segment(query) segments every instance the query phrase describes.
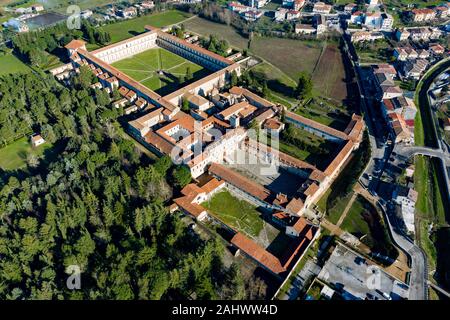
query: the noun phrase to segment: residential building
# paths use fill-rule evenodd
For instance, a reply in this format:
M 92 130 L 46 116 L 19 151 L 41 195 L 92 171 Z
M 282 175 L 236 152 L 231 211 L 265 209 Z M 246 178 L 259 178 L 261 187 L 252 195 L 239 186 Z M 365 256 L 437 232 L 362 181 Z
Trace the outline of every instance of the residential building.
M 346 5 L 345 4 L 344 11 L 347 13 L 353 13 L 357 8 L 357 4 L 353 3 L 350 3 Z
M 421 9 L 414 9 L 409 12 L 409 16 L 411 17 L 413 22 L 425 22 L 430 21 L 436 18 L 436 12 L 433 10 L 428 8 L 425 8 Z
M 357 12 L 352 13 L 350 17 L 350 23 L 355 25 L 362 24 L 364 21 L 365 16 L 363 12 L 359 11 L 355 11 Z
M 228 2 L 228 7 L 231 11 L 239 13 L 239 14 L 252 10 L 252 8 L 248 6 L 242 5 L 241 3 L 237 2 L 230 2 L 229 4 Z
M 410 33 L 405 29 L 397 29 L 395 32 L 395 36 L 398 41 L 404 41 L 408 39 L 410 35 Z
M 381 15 L 381 21 L 380 30 L 387 31 L 391 31 L 393 26 L 394 20 L 391 14 L 383 13 Z
M 442 45 L 438 44 L 430 44 L 429 48 L 430 52 L 436 55 L 440 55 L 444 53 L 445 52 L 445 48 Z
M 137 16 L 137 9 L 134 7 L 128 7 L 118 11 L 119 16 L 124 17 L 122 18 L 128 19 Z
M 298 34 L 313 34 L 316 32 L 316 28 L 313 27 L 313 26 L 305 24 L 297 24 L 299 23 L 295 24 L 295 33 Z
M 249 6 L 253 8 L 257 8 L 258 9 L 263 7 L 269 2 L 271 2 L 268 0 L 247 0 L 248 7 Z
M 31 141 L 32 147 L 37 147 L 46 142 L 40 134 L 35 134 L 31 136 Z
M 393 191 L 393 198 L 395 202 L 398 206 L 398 211 L 405 225 L 407 231 L 411 233 L 415 233 L 415 205 L 417 201 L 418 195 L 417 191 L 413 189 L 399 186 Z
M 323 14 L 327 14 L 331 12 L 332 6 L 324 3 L 324 2 L 319 1 L 314 4 L 312 12 L 314 13 Z
M 274 11 L 274 19 L 277 21 L 284 21 L 286 19 L 286 15 L 289 10 L 284 8 L 279 8 L 278 10 Z
M 400 61 L 404 61 L 408 60 L 417 59 L 418 57 L 418 53 L 412 47 L 408 45 L 409 46 L 398 47 L 394 48 L 393 54 L 396 59 Z
M 262 17 L 263 16 L 263 12 L 261 11 L 253 10 L 245 11 L 243 16 L 245 20 L 250 21 L 255 21 Z
M 299 18 L 300 16 L 300 12 L 295 10 L 289 10 L 286 14 L 286 20 L 294 20 Z
M 321 15 L 316 15 L 314 18 L 316 30 L 316 34 L 319 35 L 327 31 L 327 27 L 325 23 L 325 17 Z
M 447 6 L 439 6 L 435 8 L 436 16 L 436 18 L 440 19 L 444 19 L 448 17 L 448 13 L 449 9 Z
M 424 59 L 418 59 L 413 61 L 409 60 L 403 63 L 403 65 L 402 70 L 405 77 L 406 78 L 411 79 L 418 80 L 426 69 L 428 65 L 428 61 Z

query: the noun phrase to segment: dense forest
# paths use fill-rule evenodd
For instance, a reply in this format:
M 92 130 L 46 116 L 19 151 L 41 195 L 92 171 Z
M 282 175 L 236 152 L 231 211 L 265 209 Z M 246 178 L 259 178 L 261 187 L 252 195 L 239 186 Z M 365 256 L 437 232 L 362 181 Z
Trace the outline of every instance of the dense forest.
M 123 110 L 111 110 L 108 106 L 109 98 L 89 88 L 89 76 L 83 71 L 71 88 L 64 88 L 50 77 L 34 74 L 5 76 L 0 79 L 0 135 L 5 143 L 28 131 L 42 132 L 46 139 L 53 142 L 59 152 L 46 156 L 38 165 L 18 171 L 0 173 L 0 299 L 175 299 L 182 298 L 215 299 L 243 298 L 247 294 L 237 264 L 225 266 L 222 260 L 224 246 L 214 237 L 206 241 L 190 229 L 178 213 L 170 214 L 167 209 L 168 200 L 187 182 L 182 170 L 172 165 L 170 159 L 162 158 L 153 163 L 138 151 L 133 141 L 126 138 L 116 120 Z M 66 267 L 77 264 L 81 269 L 81 290 L 69 290 L 66 286 Z
M 12 39 L 13 46 L 15 53 L 25 61 L 29 63 L 33 66 L 41 66 L 47 62 L 49 53 L 61 57 L 66 56 L 66 51 L 63 47 L 73 39 L 84 39 L 88 42 L 103 45 L 111 41 L 110 34 L 92 26 L 86 19 L 82 21 L 81 29 L 69 29 L 66 24 L 60 24 L 41 30 L 17 34 Z

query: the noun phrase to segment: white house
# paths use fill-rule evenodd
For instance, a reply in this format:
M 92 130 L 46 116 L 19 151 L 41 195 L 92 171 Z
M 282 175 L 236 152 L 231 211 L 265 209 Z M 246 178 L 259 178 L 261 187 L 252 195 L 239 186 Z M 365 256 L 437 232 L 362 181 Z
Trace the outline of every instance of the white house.
M 43 144 L 44 142 L 45 144 L 45 140 L 42 137 L 41 135 L 37 134 L 31 136 L 31 143 L 33 147 L 36 147 Z

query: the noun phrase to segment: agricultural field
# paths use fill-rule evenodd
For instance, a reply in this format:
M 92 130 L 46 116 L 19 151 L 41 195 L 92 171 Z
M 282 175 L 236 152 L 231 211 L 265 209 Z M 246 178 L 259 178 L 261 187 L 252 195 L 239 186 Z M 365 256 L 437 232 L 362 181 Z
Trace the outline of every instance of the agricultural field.
M 296 82 L 301 72 L 305 72 L 312 74 L 316 65 L 318 62 L 325 43 L 314 41 L 304 41 L 280 38 L 256 37 L 251 42 L 250 51 L 256 55 L 276 66 L 288 76 Z
M 248 39 L 242 36 L 232 27 L 222 24 L 213 22 L 199 17 L 195 17 L 183 23 L 187 30 L 188 30 L 206 37 L 210 35 L 214 35 L 220 38 L 224 38 L 229 42 L 231 46 L 242 49 L 246 49 L 248 45 Z
M 337 45 L 332 44 L 328 44 L 317 65 L 312 76 L 315 91 L 320 95 L 331 98 L 340 104 L 347 98 L 347 90 L 345 70 L 341 52 Z
M 172 10 L 154 14 L 142 16 L 137 18 L 115 23 L 109 24 L 101 27 L 100 29 L 107 32 L 111 34 L 111 43 L 113 43 L 121 41 L 139 34 L 145 31 L 144 27 L 148 25 L 160 28 L 166 26 L 178 23 L 192 16 L 188 13 L 175 10 Z
M 16 73 L 24 73 L 29 72 L 32 70 L 30 68 L 19 59 L 11 53 L 8 53 L 0 57 L 0 75 Z
M 33 148 L 28 138 L 24 137 L 0 149 L 0 167 L 4 170 L 15 170 L 21 168 L 25 166 L 27 162 L 27 157 L 32 154 L 38 157 L 38 158 L 42 156 L 46 150 L 52 147 L 51 143 L 46 143 L 36 148 Z
M 160 48 L 154 48 L 141 53 L 126 59 L 121 60 L 113 64 L 113 66 L 147 87 L 161 95 L 165 95 L 178 89 L 186 83 L 185 79 L 188 69 L 192 75 L 191 81 L 197 80 L 209 74 L 209 71 L 201 66 L 191 62 L 167 50 Z
M 264 73 L 268 76 L 269 100 L 289 106 L 295 103 L 295 99 L 292 94 L 301 72 L 305 72 L 313 76 L 316 94 L 324 97 L 331 98 L 340 103 L 347 97 L 344 66 L 338 46 L 333 42 L 329 43 L 310 40 L 298 40 L 270 37 L 254 37 L 249 45 L 249 40 L 238 33 L 233 27 L 213 22 L 199 17 L 195 17 L 184 23 L 186 29 L 206 37 L 212 34 L 225 39 L 236 48 L 245 49 L 262 59 L 263 63 L 252 68 L 253 71 Z
M 257 238 L 264 227 L 264 223 L 260 213 L 256 209 L 256 207 L 246 201 L 239 199 L 232 195 L 229 191 L 225 190 L 214 195 L 211 199 L 201 205 L 225 223 L 253 238 Z

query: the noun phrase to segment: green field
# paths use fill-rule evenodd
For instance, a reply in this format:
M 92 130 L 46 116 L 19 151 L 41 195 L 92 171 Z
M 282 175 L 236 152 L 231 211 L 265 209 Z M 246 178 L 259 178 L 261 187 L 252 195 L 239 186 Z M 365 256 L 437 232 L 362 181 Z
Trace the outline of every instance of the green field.
M 328 210 L 328 213 L 327 218 L 331 223 L 336 224 L 339 220 L 349 202 L 353 195 L 353 193 L 350 193 L 344 197 L 340 198 L 336 201 L 336 203 L 332 208 Z
M 246 201 L 236 198 L 228 191 L 221 191 L 213 196 L 209 201 L 202 203 L 203 206 L 225 223 L 242 232 L 251 237 L 257 238 L 264 226 L 264 224 L 259 212 L 256 209 L 256 207 Z
M 6 74 L 31 72 L 30 68 L 15 56 L 12 54 L 5 54 L 7 55 L 0 56 L 0 75 Z
M 18 169 L 25 166 L 27 162 L 27 158 L 29 154 L 33 154 L 40 158 L 43 155 L 44 151 L 52 147 L 51 143 L 46 143 L 36 148 L 32 148 L 30 141 L 26 136 L 5 147 L 0 149 L 0 167 L 5 170 L 13 170 Z
M 111 42 L 114 43 L 129 38 L 145 31 L 144 26 L 149 25 L 160 28 L 166 26 L 178 23 L 192 16 L 188 13 L 175 10 L 170 10 L 172 11 L 167 11 L 150 15 L 142 16 L 137 18 L 124 21 L 116 23 L 109 24 L 101 27 L 101 30 L 105 31 L 110 33 L 111 37 Z
M 154 48 L 141 53 L 126 59 L 121 60 L 113 64 L 113 66 L 147 87 L 161 95 L 165 95 L 176 90 L 186 84 L 185 78 L 188 67 L 193 77 L 191 81 L 197 80 L 209 74 L 209 71 L 201 66 L 191 62 L 167 50 L 160 48 Z M 163 70 L 163 73 L 158 72 Z
M 352 234 L 361 240 L 361 242 L 370 247 L 372 251 L 386 255 L 394 259 L 398 257 L 398 252 L 392 244 L 388 234 L 383 220 L 375 207 L 360 195 L 359 194 L 352 205 L 340 227 L 344 230 Z
M 323 47 L 323 43 L 315 41 L 304 41 L 270 37 L 257 37 L 255 36 L 251 42 L 249 50 L 254 54 L 264 59 L 278 68 L 296 82 L 300 72 L 304 71 L 312 73 L 321 53 Z M 185 22 L 186 29 L 205 36 L 214 35 L 227 40 L 233 46 L 242 49 L 246 49 L 249 43 L 248 39 L 242 36 L 232 27 L 226 25 L 213 22 L 197 17 Z

